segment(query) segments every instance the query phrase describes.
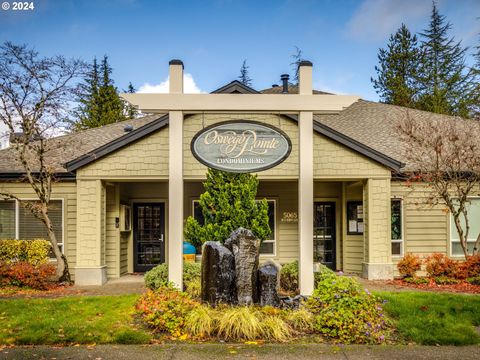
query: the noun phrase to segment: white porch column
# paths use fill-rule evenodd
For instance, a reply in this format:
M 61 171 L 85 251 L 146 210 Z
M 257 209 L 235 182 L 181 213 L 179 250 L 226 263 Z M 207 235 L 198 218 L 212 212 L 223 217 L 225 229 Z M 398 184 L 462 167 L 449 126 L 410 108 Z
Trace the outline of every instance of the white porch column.
M 313 291 L 314 287 L 313 264 L 313 112 L 301 111 L 299 115 L 299 188 L 299 261 L 299 279 L 300 293 L 303 295 L 310 295 Z M 299 68 L 299 95 L 305 95 L 312 94 L 312 63 L 308 61 L 301 61 Z
M 183 184 L 183 115 L 181 111 L 169 111 L 169 182 L 168 215 L 168 277 L 169 281 L 174 283 L 180 290 L 183 286 L 183 195 L 184 191 Z M 183 63 L 179 60 L 171 60 L 169 64 L 169 91 L 173 94 L 183 94 Z

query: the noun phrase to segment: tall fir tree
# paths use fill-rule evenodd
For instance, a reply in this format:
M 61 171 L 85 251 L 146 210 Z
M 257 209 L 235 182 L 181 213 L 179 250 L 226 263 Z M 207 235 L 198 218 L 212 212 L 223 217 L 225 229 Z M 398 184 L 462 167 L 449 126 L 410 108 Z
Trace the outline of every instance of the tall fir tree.
M 421 34 L 421 63 L 419 69 L 419 95 L 417 106 L 420 109 L 437 113 L 469 117 L 470 100 L 468 95 L 471 84 L 471 75 L 465 64 L 465 56 L 467 48 L 462 47 L 461 41 L 455 42 L 454 38 L 449 36 L 449 31 L 453 25 L 446 21 L 446 17 L 439 13 L 436 3 L 433 4 L 429 27 Z
M 132 105 L 126 102 L 125 101 L 124 108 L 125 115 L 127 119 L 132 119 L 138 116 L 138 110 Z M 136 93 L 136 89 L 135 88 L 131 82 L 130 81 L 126 90 L 123 91 L 126 93 Z
M 290 56 L 294 60 L 289 64 L 293 67 L 294 77 L 292 82 L 295 86 L 299 84 L 299 70 L 300 64 L 303 59 L 302 60 L 303 53 L 301 49 L 299 47 L 295 46 L 295 53 Z
M 252 80 L 249 75 L 249 67 L 247 64 L 246 58 L 242 64 L 241 68 L 240 69 L 240 75 L 238 78 L 240 82 L 244 85 L 251 87 L 252 85 Z
M 79 106 L 76 111 L 77 116 L 77 120 L 74 125 L 77 130 L 97 127 L 125 120 L 126 118 L 124 111 L 124 103 L 119 96 L 117 90 L 111 77 L 112 69 L 108 62 L 108 57 L 105 55 L 100 65 L 98 65 L 96 58 L 94 59 L 89 72 L 87 72 L 82 89 L 79 95 Z
M 419 54 L 418 41 L 416 35 L 412 35 L 406 25 L 402 24 L 395 34 L 391 35 L 386 49 L 383 48 L 379 49 L 378 57 L 379 63 L 375 68 L 377 74 L 377 78 L 371 78 L 372 83 L 382 102 L 397 105 L 408 107 L 414 107 L 418 91 L 417 76 L 417 71 L 420 59 Z

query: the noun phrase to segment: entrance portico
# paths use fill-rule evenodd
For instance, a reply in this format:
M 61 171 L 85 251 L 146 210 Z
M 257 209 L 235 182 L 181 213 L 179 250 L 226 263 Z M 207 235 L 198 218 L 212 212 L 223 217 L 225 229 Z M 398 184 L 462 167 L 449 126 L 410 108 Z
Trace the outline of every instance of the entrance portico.
M 299 75 L 299 93 L 286 96 L 281 95 L 215 94 L 183 94 L 183 62 L 174 59 L 170 63 L 170 94 L 122 94 L 124 98 L 144 112 L 169 114 L 169 199 L 183 197 L 184 159 L 182 151 L 184 119 L 184 114 L 199 114 L 219 112 L 226 113 L 237 113 L 241 112 L 289 114 L 298 116 L 298 218 L 299 274 L 300 290 L 302 294 L 310 294 L 313 290 L 313 276 L 314 222 L 312 208 L 314 201 L 314 159 L 313 117 L 315 113 L 334 113 L 346 108 L 359 98 L 352 96 L 322 95 L 312 95 L 312 63 L 306 61 L 300 62 Z M 183 202 L 175 202 L 169 201 L 169 245 L 168 250 L 169 280 L 174 282 L 178 287 L 182 286 L 182 273 L 183 259 L 182 255 L 183 223 Z

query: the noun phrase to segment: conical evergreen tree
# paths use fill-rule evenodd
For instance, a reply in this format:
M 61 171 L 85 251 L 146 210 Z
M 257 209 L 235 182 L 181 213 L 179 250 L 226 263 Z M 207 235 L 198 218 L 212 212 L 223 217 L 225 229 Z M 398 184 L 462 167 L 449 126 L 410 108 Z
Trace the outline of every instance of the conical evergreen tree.
M 383 48 L 379 49 L 378 57 L 379 65 L 374 67 L 377 74 L 377 78 L 371 78 L 372 83 L 382 102 L 408 107 L 414 107 L 418 91 L 417 78 L 417 71 L 419 64 L 419 49 L 416 35 L 412 35 L 406 25 L 402 24 L 395 34 L 391 35 L 386 49 Z
M 197 247 L 207 241 L 219 241 L 223 243 L 233 231 L 240 227 L 250 229 L 259 239 L 264 240 L 269 236 L 271 231 L 268 220 L 268 205 L 265 199 L 258 201 L 256 199 L 258 180 L 256 176 L 246 173 L 231 173 L 215 170 L 210 168 L 207 172 L 207 178 L 204 184 L 205 191 L 200 197 L 199 203 L 204 217 L 204 224 L 200 224 L 192 216 L 187 219 L 185 227 L 185 239 Z
M 421 64 L 419 70 L 419 85 L 420 95 L 418 100 L 417 107 L 423 110 L 444 114 L 464 116 L 469 116 L 469 104 L 468 91 L 471 84 L 471 76 L 465 64 L 465 55 L 467 48 L 463 48 L 460 42 L 455 42 L 454 37 L 449 37 L 448 33 L 452 26 L 447 22 L 445 17 L 439 13 L 436 3 L 434 1 L 433 5 L 429 27 L 420 34 L 422 38 L 421 52 L 422 52 Z
M 126 102 L 125 101 L 124 107 L 125 115 L 127 119 L 132 119 L 138 116 L 138 111 L 135 107 L 130 104 Z M 130 81 L 127 88 L 127 90 L 124 90 L 124 92 L 129 93 L 134 93 L 137 91 L 136 90 L 132 83 Z
M 74 124 L 76 129 L 83 129 L 96 127 L 125 120 L 124 107 L 124 103 L 120 98 L 111 76 L 112 69 L 108 63 L 108 57 L 105 55 L 99 67 L 95 57 L 91 66 L 91 70 L 86 75 L 79 98 L 80 105 L 76 112 L 78 121 Z
M 252 80 L 249 75 L 249 67 L 247 64 L 246 58 L 242 64 L 240 71 L 240 75 L 238 78 L 240 82 L 244 85 L 251 87 L 252 85 Z

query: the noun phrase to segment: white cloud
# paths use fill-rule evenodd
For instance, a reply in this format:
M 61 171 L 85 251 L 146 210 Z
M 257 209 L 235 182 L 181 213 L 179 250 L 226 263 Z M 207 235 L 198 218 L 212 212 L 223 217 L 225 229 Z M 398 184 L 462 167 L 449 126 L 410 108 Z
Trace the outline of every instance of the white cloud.
M 432 5 L 430 1 L 408 0 L 396 1 L 398 0 L 364 0 L 347 24 L 347 35 L 361 40 L 372 41 L 376 41 L 385 39 L 399 28 L 402 22 L 408 25 L 421 21 L 427 24 Z
M 158 84 L 154 84 L 146 83 L 139 87 L 138 93 L 169 93 L 169 78 L 166 79 Z M 194 80 L 192 75 L 188 73 L 184 73 L 184 93 L 205 93 L 197 85 Z

